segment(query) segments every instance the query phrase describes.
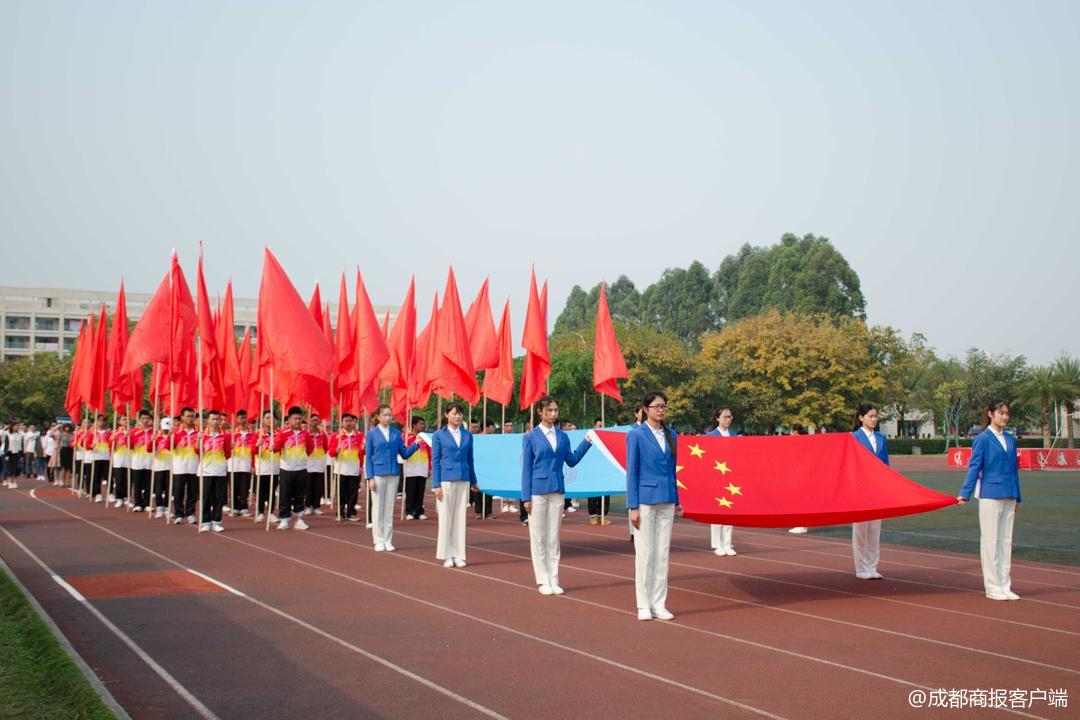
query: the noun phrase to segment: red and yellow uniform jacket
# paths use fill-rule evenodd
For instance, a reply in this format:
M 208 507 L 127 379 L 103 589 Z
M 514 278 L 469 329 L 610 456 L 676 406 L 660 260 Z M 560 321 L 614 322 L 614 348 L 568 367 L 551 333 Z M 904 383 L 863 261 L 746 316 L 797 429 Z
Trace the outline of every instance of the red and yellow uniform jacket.
M 265 432 L 260 432 L 257 437 L 256 474 L 261 475 L 278 475 L 280 468 L 280 455 L 283 445 L 283 437 L 280 430 L 274 430 L 272 436 Z
M 330 456 L 334 458 L 336 471 L 341 475 L 348 476 L 359 476 L 364 457 L 365 438 L 362 432 L 356 431 L 351 434 L 347 434 L 342 430 L 330 437 L 329 450 Z
M 245 473 L 251 472 L 253 468 L 253 459 L 257 451 L 258 434 L 250 430 L 238 431 L 233 431 L 231 438 L 232 452 L 230 460 L 230 469 L 236 472 Z
M 92 447 L 93 459 L 96 461 L 109 461 L 111 452 L 111 446 L 110 442 L 112 433 L 109 429 L 95 429 L 92 433 Z
M 128 432 L 122 429 L 118 429 L 111 435 L 112 461 L 113 468 L 127 469 L 130 465 L 131 454 L 130 443 L 130 437 Z
M 153 431 L 138 427 L 130 432 L 131 463 L 130 467 L 134 470 L 147 470 L 152 468 L 154 447 L 153 442 L 154 435 Z
M 317 431 L 313 433 L 309 432 L 312 442 L 311 449 L 308 454 L 308 458 L 307 469 L 309 473 L 325 473 L 327 463 L 326 462 L 329 439 L 327 434 L 321 431 Z
M 313 450 L 313 439 L 306 429 L 299 430 L 285 430 L 282 434 L 284 441 L 281 457 L 281 469 L 287 471 L 307 471 L 308 456 Z
M 201 469 L 204 476 L 222 477 L 227 474 L 228 460 L 231 455 L 231 435 L 227 432 L 221 432 L 213 434 L 206 430 L 203 435 L 200 449 Z
M 198 473 L 199 466 L 198 447 L 198 429 L 187 429 L 182 426 L 173 430 L 171 437 L 172 457 L 172 469 L 174 475 L 193 475 Z

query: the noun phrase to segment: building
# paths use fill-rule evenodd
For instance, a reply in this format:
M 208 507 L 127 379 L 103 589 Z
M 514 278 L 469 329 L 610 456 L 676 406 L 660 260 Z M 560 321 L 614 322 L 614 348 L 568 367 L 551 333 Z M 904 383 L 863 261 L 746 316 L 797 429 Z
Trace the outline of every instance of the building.
M 96 315 L 104 302 L 111 318 L 117 295 L 116 291 L 101 291 L 34 287 L 0 287 L 0 327 L 3 333 L 2 356 L 5 361 L 14 360 L 42 352 L 52 352 L 62 356 L 74 349 L 81 323 L 92 313 Z M 257 299 L 234 298 L 234 333 L 239 339 L 250 326 L 254 338 L 257 309 Z M 129 318 L 134 321 L 139 318 L 153 296 L 147 293 L 126 293 L 126 307 Z M 392 323 L 396 318 L 398 308 L 394 306 L 375 306 L 374 310 L 380 319 L 389 311 Z M 337 303 L 330 303 L 331 319 L 337 321 Z
M 938 435 L 933 413 L 927 410 L 911 409 L 905 413 L 903 428 L 898 428 L 899 418 L 894 408 L 888 408 L 887 412 L 883 413 L 879 425 L 879 431 L 890 438 L 901 437 L 932 437 Z

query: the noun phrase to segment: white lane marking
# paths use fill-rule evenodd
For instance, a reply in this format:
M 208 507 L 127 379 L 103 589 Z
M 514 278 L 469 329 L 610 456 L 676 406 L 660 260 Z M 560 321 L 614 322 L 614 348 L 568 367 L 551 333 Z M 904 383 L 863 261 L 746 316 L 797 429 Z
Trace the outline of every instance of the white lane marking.
M 5 528 L 0 525 L 0 530 L 45 572 L 119 639 L 165 682 L 205 720 L 217 720 L 217 716 L 126 634 L 106 617 L 72 586 L 56 573 L 24 544 L 16 538 Z

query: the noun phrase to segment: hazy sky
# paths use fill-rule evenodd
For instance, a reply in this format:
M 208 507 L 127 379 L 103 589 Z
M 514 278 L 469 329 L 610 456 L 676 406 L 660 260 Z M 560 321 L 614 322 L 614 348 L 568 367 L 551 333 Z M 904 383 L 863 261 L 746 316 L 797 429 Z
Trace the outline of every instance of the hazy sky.
M 827 235 L 860 275 L 871 322 L 925 333 L 939 352 L 959 354 L 971 346 L 1048 361 L 1064 349 L 1080 355 L 1076 274 L 1080 264 L 1080 80 L 1080 3 L 1074 2 L 541 2 L 69 2 L 0 0 L 0 284 L 114 289 L 123 273 L 131 291 L 153 291 L 175 246 L 193 282 L 198 240 L 205 241 L 211 293 L 232 276 L 238 295 L 256 295 L 263 246 L 269 244 L 306 298 L 317 278 L 334 298 L 341 269 L 360 263 L 374 303 L 400 303 L 410 272 L 417 276 L 421 322 L 452 261 L 466 305 L 489 274 L 496 317 L 509 294 L 520 337 L 530 262 L 550 281 L 552 324 L 571 288 L 626 274 L 643 290 L 666 268 L 700 260 L 712 270 L 741 244 L 771 245 L 785 232 Z

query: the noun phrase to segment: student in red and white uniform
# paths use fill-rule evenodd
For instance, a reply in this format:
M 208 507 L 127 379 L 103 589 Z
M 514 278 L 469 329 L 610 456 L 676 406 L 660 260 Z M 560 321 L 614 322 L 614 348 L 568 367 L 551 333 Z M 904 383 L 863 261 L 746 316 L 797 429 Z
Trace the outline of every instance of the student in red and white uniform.
M 131 501 L 135 512 L 140 512 L 144 509 L 149 509 L 150 475 L 153 463 L 153 442 L 154 434 L 152 424 L 153 420 L 150 413 L 144 410 L 138 413 L 137 426 L 131 430 L 130 437 L 131 457 L 130 461 L 131 473 L 132 495 Z
M 198 471 L 199 467 L 198 448 L 198 430 L 195 424 L 195 410 L 186 406 L 180 413 L 180 426 L 173 431 L 171 438 L 174 524 L 181 524 L 186 519 L 187 523 L 192 525 L 196 524 L 195 509 L 198 492 Z
M 231 501 L 231 515 L 235 517 L 240 516 L 249 517 L 248 501 L 253 467 L 253 458 L 256 452 L 257 440 L 257 434 L 249 427 L 246 410 L 239 410 L 236 414 L 236 426 L 231 435 L 232 454 L 229 460 L 229 467 L 232 474 L 233 491 Z
M 323 512 L 320 508 L 326 481 L 327 453 L 329 437 L 321 428 L 320 417 L 312 411 L 308 419 L 308 432 L 311 438 L 312 448 L 309 453 L 307 466 L 308 480 L 303 514 L 307 515 L 314 514 L 322 516 Z
M 110 441 L 112 457 L 112 495 L 115 499 L 115 508 L 123 506 L 128 499 L 129 470 L 131 455 L 129 426 L 127 416 L 118 418 L 117 423 L 118 427 L 111 435 Z M 130 502 L 126 503 L 130 508 Z
M 95 498 L 95 503 L 103 503 L 103 498 L 101 486 L 104 482 L 107 494 L 110 483 L 108 478 L 109 470 L 109 462 L 111 454 L 111 432 L 106 425 L 106 419 L 103 414 L 99 414 L 96 419 L 95 427 L 92 432 L 91 449 L 91 454 L 93 465 L 93 479 Z
M 301 407 L 296 406 L 289 408 L 286 429 L 282 432 L 283 442 L 281 461 L 278 530 L 288 530 L 291 516 L 295 513 L 297 517 L 293 528 L 304 531 L 309 527 L 302 517 L 308 480 L 308 457 L 313 449 L 312 438 L 304 426 Z
M 267 508 L 271 498 L 278 489 L 280 470 L 280 455 L 283 445 L 282 429 L 274 426 L 274 416 L 270 410 L 265 410 L 262 415 L 260 431 L 257 438 L 257 453 L 255 462 L 257 499 L 256 522 L 264 522 L 266 512 L 271 512 L 271 520 L 276 520 L 272 507 Z
M 424 432 L 426 425 L 424 418 L 414 415 L 411 420 L 411 432 L 405 433 L 404 444 L 409 445 L 415 442 L 419 445 L 419 449 L 403 463 L 405 491 L 406 520 L 427 520 L 423 505 L 427 483 L 432 471 L 431 456 L 431 448 L 420 438 L 419 433 Z
M 74 461 L 72 483 L 72 488 L 77 489 L 80 497 L 88 484 L 83 473 L 86 459 L 84 447 L 84 440 L 87 428 L 87 420 L 84 418 L 72 436 L 72 445 L 74 453 Z
M 162 418 L 159 422 L 159 431 L 154 437 L 154 450 L 152 464 L 153 486 L 153 504 L 155 508 L 155 518 L 164 518 L 168 512 L 167 501 L 167 494 L 172 461 L 172 439 L 171 435 L 173 420 L 169 418 Z
M 221 415 L 217 410 L 211 410 L 208 415 L 206 429 L 200 443 L 200 469 L 202 474 L 203 492 L 200 532 L 210 531 L 221 532 L 225 529 L 222 524 L 222 510 L 227 497 L 228 481 L 227 476 L 228 460 L 231 455 L 231 435 L 222 428 Z
M 342 417 L 342 429 L 331 437 L 329 447 L 329 455 L 334 459 L 336 472 L 338 477 L 338 517 L 353 522 L 359 521 L 356 508 L 360 483 L 360 474 L 364 453 L 364 435 L 357 430 L 357 416 L 346 412 Z

